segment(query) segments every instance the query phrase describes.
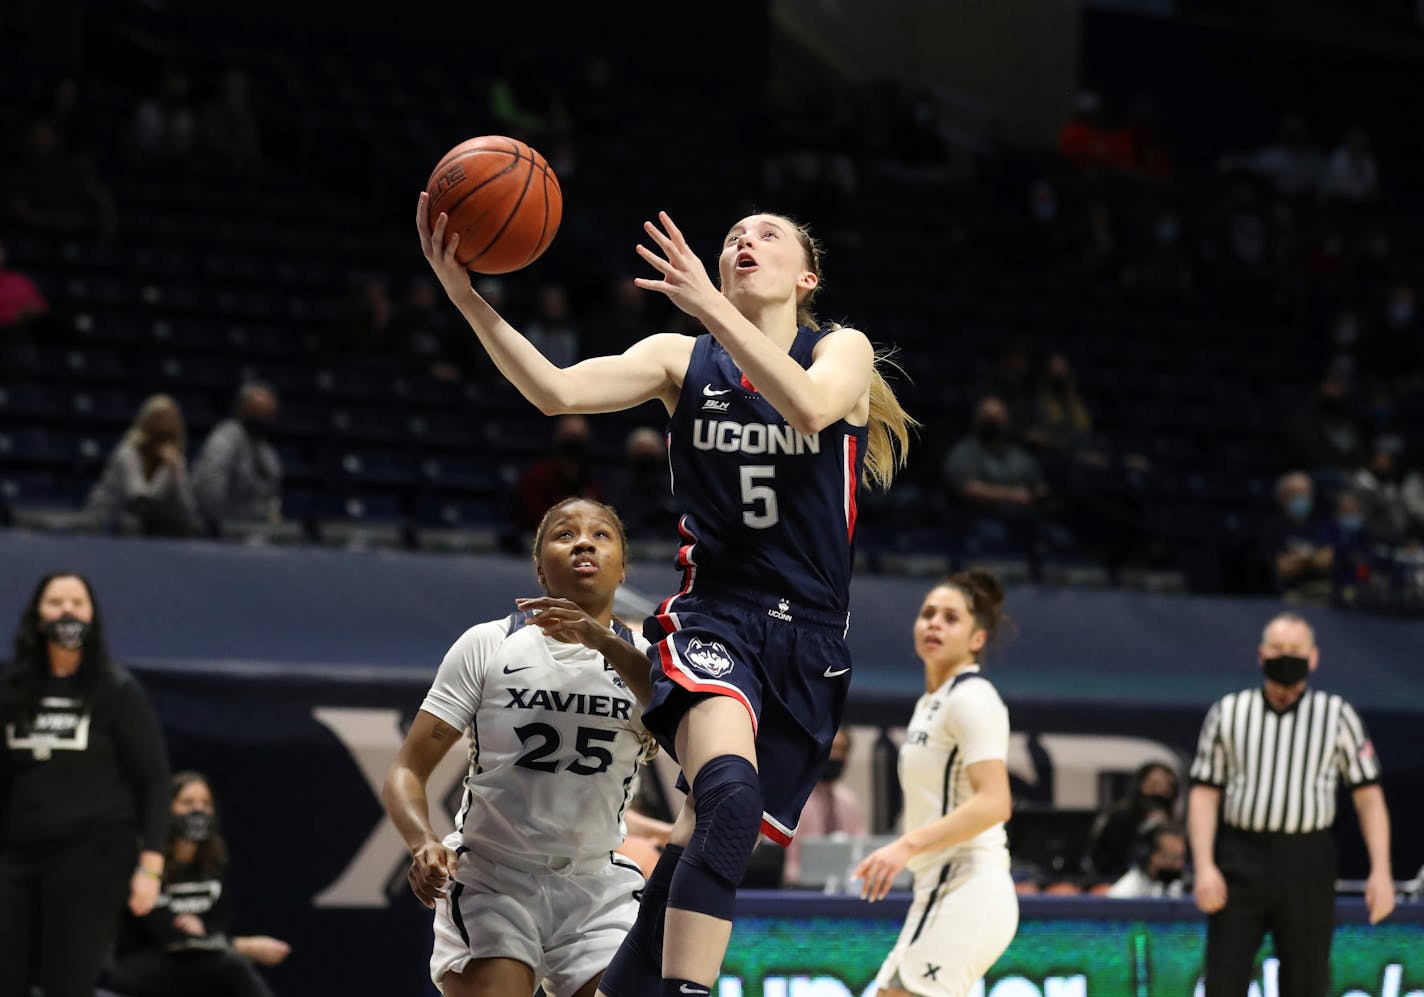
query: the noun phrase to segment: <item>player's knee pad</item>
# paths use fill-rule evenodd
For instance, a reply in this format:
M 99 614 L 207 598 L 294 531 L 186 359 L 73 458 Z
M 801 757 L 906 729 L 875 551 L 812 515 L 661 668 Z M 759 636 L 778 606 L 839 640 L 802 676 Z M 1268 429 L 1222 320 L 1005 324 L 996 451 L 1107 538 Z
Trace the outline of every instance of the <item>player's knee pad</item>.
M 740 884 L 746 864 L 758 836 L 762 817 L 762 802 L 757 770 L 749 761 L 737 755 L 724 755 L 713 759 L 702 767 L 693 785 L 693 798 L 697 814 L 695 827 L 683 861 L 702 866 L 734 887 Z
M 762 802 L 756 769 L 748 760 L 736 755 L 722 755 L 702 766 L 693 785 L 693 798 L 697 814 L 695 828 L 678 869 L 669 898 L 670 906 L 698 911 L 727 919 L 731 917 L 735 891 L 744 876 L 746 864 L 759 833 L 762 814 Z

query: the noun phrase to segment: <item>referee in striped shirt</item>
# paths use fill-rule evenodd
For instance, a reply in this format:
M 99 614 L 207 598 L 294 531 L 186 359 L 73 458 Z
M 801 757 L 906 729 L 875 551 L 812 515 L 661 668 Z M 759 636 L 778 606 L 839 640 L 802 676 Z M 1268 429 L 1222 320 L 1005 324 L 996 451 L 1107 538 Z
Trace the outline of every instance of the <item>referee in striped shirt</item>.
M 1365 896 L 1371 924 L 1392 912 L 1395 901 L 1390 859 L 1390 825 L 1373 747 L 1355 710 L 1338 695 L 1307 689 L 1307 675 L 1318 667 L 1319 653 L 1311 626 L 1297 614 L 1283 612 L 1266 625 L 1258 652 L 1264 685 L 1223 696 L 1206 715 L 1191 772 L 1188 823 L 1195 868 L 1195 899 L 1208 918 L 1205 997 L 1246 997 L 1256 956 L 1268 929 L 1275 943 L 1281 997 L 1325 997 L 1330 983 L 1329 957 L 1333 928 L 1336 857 L 1331 828 L 1335 818 L 1337 779 L 1342 774 L 1350 788 L 1371 863 Z

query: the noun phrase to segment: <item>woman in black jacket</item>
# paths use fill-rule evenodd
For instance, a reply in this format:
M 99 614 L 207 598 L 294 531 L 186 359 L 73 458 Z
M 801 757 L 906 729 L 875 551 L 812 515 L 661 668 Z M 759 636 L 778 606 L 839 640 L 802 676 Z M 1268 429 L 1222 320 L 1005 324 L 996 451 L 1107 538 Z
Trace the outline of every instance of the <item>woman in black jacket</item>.
M 166 871 L 162 891 L 152 911 L 145 916 L 126 916 L 120 933 L 117 957 L 105 983 L 130 997 L 269 997 L 273 994 L 253 964 L 275 965 L 285 959 L 291 949 L 285 942 L 266 936 L 229 936 L 230 907 L 226 886 L 227 848 L 219 830 L 213 794 L 204 775 L 187 770 L 173 775 Z
M 0 755 L 0 816 L 4 820 L 0 847 L 0 997 L 26 997 L 35 984 L 49 997 L 91 997 L 102 966 L 110 953 L 125 902 L 135 914 L 147 914 L 157 898 L 164 865 L 169 767 L 159 722 L 144 692 L 132 675 L 109 659 L 101 618 L 89 582 L 75 572 L 57 572 L 41 578 L 21 616 L 14 642 L 14 655 L 0 682 L 0 726 L 5 740 Z

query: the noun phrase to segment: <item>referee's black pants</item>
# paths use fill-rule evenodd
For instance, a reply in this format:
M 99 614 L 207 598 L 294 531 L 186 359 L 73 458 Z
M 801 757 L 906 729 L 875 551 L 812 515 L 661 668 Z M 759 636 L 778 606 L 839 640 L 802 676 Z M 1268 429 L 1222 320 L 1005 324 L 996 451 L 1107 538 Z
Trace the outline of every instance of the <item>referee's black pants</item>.
M 133 825 L 103 825 L 78 838 L 39 843 L 8 844 L 0 852 L 0 997 L 29 997 L 31 984 L 40 985 L 46 997 L 92 997 L 102 967 L 109 958 L 129 891 L 138 851 L 138 836 Z
M 1205 987 L 1206 997 L 1246 997 L 1255 960 L 1267 930 L 1271 932 L 1279 965 L 1279 997 L 1327 997 L 1330 980 L 1329 956 L 1334 924 L 1336 857 L 1332 833 L 1328 830 L 1296 834 L 1244 831 L 1222 824 L 1216 837 L 1215 860 L 1227 883 L 1226 906 L 1208 918 Z

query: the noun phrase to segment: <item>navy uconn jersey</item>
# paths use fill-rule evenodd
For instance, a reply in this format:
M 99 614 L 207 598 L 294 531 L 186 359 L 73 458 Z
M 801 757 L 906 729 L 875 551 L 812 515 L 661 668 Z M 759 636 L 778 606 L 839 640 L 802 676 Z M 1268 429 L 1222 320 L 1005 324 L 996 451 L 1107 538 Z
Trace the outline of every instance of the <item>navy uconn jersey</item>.
M 682 543 L 676 564 L 685 571 L 684 594 L 698 585 L 755 590 L 811 608 L 840 613 L 848 609 L 858 486 L 864 463 L 867 429 L 840 420 L 815 434 L 798 433 L 748 382 L 723 346 L 707 333 L 696 338 L 677 406 L 669 422 L 669 450 L 673 491 L 683 513 L 679 525 Z M 801 325 L 789 353 L 804 369 L 811 365 L 814 346 L 826 334 Z

